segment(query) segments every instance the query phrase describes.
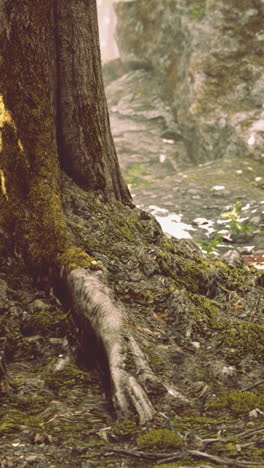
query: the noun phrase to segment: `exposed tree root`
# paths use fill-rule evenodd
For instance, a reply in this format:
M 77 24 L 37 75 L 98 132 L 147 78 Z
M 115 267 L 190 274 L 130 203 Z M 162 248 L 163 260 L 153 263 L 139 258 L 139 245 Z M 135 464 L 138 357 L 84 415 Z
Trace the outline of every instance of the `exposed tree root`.
M 150 367 L 144 353 L 141 349 L 137 342 L 132 335 L 128 335 L 128 342 L 130 347 L 130 351 L 136 367 L 138 380 L 148 393 L 150 393 L 153 391 L 156 393 L 168 393 L 174 398 L 185 403 L 185 404 L 190 405 L 190 401 L 186 397 L 170 384 L 161 380 L 160 378 L 156 376 Z
M 84 329 L 92 328 L 95 334 L 101 341 L 103 345 L 107 356 L 113 392 L 113 403 L 119 417 L 128 418 L 133 408 L 138 415 L 141 424 L 152 418 L 154 414 L 154 410 L 145 390 L 135 377 L 130 374 L 125 368 L 125 363 L 127 356 L 128 348 L 128 344 L 131 346 L 133 358 L 138 368 L 142 369 L 141 377 L 141 381 L 145 382 L 148 380 L 157 380 L 148 365 L 141 350 L 133 338 L 129 337 L 127 345 L 122 320 L 122 310 L 121 305 L 117 304 L 113 298 L 110 290 L 104 283 L 100 277 L 101 273 L 92 273 L 82 268 L 78 268 L 71 271 L 67 277 L 67 281 L 73 309 L 73 314 L 77 320 L 77 323 L 82 325 Z

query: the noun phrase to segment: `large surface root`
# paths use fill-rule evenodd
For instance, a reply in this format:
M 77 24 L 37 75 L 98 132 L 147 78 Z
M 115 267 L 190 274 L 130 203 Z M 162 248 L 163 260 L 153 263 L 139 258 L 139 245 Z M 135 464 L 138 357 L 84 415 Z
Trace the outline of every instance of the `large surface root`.
M 154 416 L 154 410 L 146 392 L 143 386 L 150 380 L 156 380 L 156 378 L 148 365 L 140 348 L 134 339 L 130 337 L 126 340 L 123 324 L 122 307 L 113 298 L 110 290 L 104 283 L 100 277 L 101 273 L 91 273 L 81 267 L 70 272 L 67 277 L 67 281 L 72 303 L 73 314 L 78 324 L 83 324 L 84 330 L 91 328 L 102 343 L 107 356 L 112 385 L 113 401 L 118 416 L 124 418 L 128 418 L 132 412 L 136 412 L 142 424 Z M 142 384 L 132 375 L 125 368 L 125 363 L 127 356 L 128 346 L 129 344 L 135 363 L 142 370 L 138 372 Z

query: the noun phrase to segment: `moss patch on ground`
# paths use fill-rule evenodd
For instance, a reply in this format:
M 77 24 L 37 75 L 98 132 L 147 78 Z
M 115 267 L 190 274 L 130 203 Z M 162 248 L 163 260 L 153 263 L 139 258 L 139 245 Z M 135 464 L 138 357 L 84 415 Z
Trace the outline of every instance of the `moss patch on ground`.
M 230 410 L 236 413 L 247 413 L 252 410 L 256 408 L 263 410 L 264 408 L 264 395 L 258 395 L 254 393 L 237 391 L 234 391 L 227 394 L 218 397 L 218 399 L 210 403 L 208 407 L 212 409 L 216 409 L 216 410 L 225 408 Z
M 147 447 L 152 449 L 156 449 L 160 450 L 165 449 L 178 449 L 183 447 L 184 443 L 182 439 L 175 433 L 167 429 L 154 429 L 144 434 L 137 439 L 137 445 L 142 448 L 143 447 Z

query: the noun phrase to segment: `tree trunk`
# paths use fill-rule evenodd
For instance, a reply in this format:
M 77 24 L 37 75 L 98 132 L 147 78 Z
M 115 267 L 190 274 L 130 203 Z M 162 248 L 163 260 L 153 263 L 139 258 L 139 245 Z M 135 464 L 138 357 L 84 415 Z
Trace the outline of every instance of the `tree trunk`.
M 2 191 L 0 207 L 1 227 L 5 235 L 1 248 L 2 254 L 8 248 L 22 254 L 34 274 L 50 282 L 62 281 L 72 300 L 73 316 L 77 321 L 81 319 L 86 328 L 91 327 L 103 343 L 107 355 L 113 390 L 113 400 L 120 415 L 127 416 L 131 405 L 136 410 L 141 421 L 152 418 L 153 410 L 145 391 L 125 369 L 126 344 L 124 340 L 120 306 L 116 304 L 104 283 L 104 278 L 100 279 L 90 272 L 101 268 L 87 253 L 76 246 L 75 241 L 69 234 L 61 200 L 61 167 L 67 171 L 68 175 L 85 189 L 101 193 L 105 200 L 120 200 L 126 203 L 131 203 L 130 195 L 121 175 L 111 134 L 102 78 L 96 9 L 96 0 L 0 0 L 1 29 L 1 50 L 0 79 L 1 109 L 0 113 L 1 141 L 0 175 Z
M 56 3 L 56 38 L 58 73 L 58 99 L 57 114 L 58 148 L 63 167 L 77 183 L 88 189 L 103 191 L 106 197 L 124 201 L 130 201 L 128 190 L 122 178 L 111 133 L 102 77 L 96 4 L 96 0 L 79 0 L 75 1 L 61 0 Z

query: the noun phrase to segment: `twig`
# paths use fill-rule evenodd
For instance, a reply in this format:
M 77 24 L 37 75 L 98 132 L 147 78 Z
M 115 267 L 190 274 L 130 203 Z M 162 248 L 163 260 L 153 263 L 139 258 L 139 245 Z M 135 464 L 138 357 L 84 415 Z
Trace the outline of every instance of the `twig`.
M 227 442 L 228 440 L 228 438 L 216 437 L 218 438 L 202 439 L 201 440 L 201 444 L 203 448 L 207 445 L 210 444 L 217 442 Z
M 264 379 L 262 380 L 261 380 L 257 382 L 256 383 L 249 386 L 241 390 L 242 392 L 252 390 L 250 389 L 256 388 L 256 387 L 261 385 L 264 384 Z
M 259 428 L 250 430 L 236 435 L 237 438 L 241 438 L 245 439 L 250 437 L 255 434 L 259 432 L 263 432 L 264 430 L 264 426 L 260 426 Z
M 169 457 L 173 455 L 176 456 L 176 454 L 168 453 L 166 453 L 144 452 L 135 450 L 117 449 L 109 449 L 105 448 L 106 452 L 105 455 L 115 453 L 117 453 L 121 455 L 129 456 L 137 458 L 144 458 L 157 460 Z M 184 454 L 178 454 L 178 459 L 182 458 Z
M 194 456 L 194 457 L 203 458 L 209 461 L 212 461 L 218 464 L 225 464 L 231 466 L 235 466 L 239 467 L 246 466 L 263 466 L 263 463 L 254 462 L 243 460 L 238 460 L 227 458 L 223 458 L 203 452 L 198 451 L 194 450 L 190 450 L 189 449 L 188 454 Z
M 138 458 L 143 458 L 152 460 L 156 460 L 156 464 L 159 465 L 172 462 L 177 461 L 183 458 L 184 456 L 189 455 L 193 457 L 202 459 L 219 464 L 224 464 L 228 466 L 235 467 L 244 467 L 259 466 L 263 466 L 263 463 L 261 463 L 243 460 L 239 460 L 227 458 L 224 458 L 203 452 L 195 450 L 189 450 L 176 453 L 152 453 L 133 450 L 117 449 L 107 449 L 105 455 L 116 453 L 121 455 L 133 457 Z
M 203 452 L 202 452 L 195 450 L 189 450 L 185 452 L 187 453 L 185 454 L 190 455 L 196 458 L 199 458 L 216 463 L 217 464 L 224 464 L 233 467 L 241 467 L 246 466 L 244 467 L 259 466 L 263 466 L 263 463 L 253 462 L 248 461 L 244 460 L 238 460 L 227 458 L 223 458 Z M 175 461 L 179 459 L 176 454 L 176 456 L 171 455 L 173 456 L 167 458 L 157 461 L 156 465 L 161 465 L 167 463 L 169 463 Z
M 249 438 L 254 435 L 260 432 L 264 432 L 264 426 L 261 426 L 261 427 L 247 431 L 237 434 L 236 435 L 237 440 L 239 438 L 245 439 Z M 201 439 L 201 446 L 204 447 L 209 444 L 216 442 L 227 442 L 233 439 L 233 436 L 228 436 L 230 437 L 224 437 L 226 438 L 221 437 L 206 439 Z

